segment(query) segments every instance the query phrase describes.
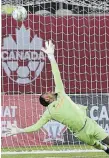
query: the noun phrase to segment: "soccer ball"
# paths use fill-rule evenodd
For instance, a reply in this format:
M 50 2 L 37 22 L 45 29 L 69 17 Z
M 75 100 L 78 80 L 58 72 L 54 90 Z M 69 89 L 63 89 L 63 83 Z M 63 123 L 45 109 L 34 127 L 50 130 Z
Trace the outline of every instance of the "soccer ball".
M 17 6 L 14 10 L 12 14 L 12 16 L 15 20 L 22 21 L 26 19 L 27 17 L 27 11 L 24 7 L 20 6 Z

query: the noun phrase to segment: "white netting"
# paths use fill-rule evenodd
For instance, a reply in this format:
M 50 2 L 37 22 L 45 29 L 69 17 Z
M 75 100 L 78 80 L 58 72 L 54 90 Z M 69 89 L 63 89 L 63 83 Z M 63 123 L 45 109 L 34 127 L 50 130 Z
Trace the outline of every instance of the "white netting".
M 108 0 L 89 0 L 91 1 L 87 0 L 52 0 L 52 2 L 49 0 L 30 0 L 32 1 L 24 0 L 9 0 L 7 3 L 7 0 L 5 1 L 6 0 L 2 0 L 2 4 L 8 4 L 19 5 L 28 6 L 41 4 L 52 3 L 64 3 L 66 4 L 79 6 L 91 8 L 93 10 L 97 10 L 95 9 L 105 11 L 109 11 L 109 4 Z
M 58 1 L 8 1 L 10 4 L 24 5 L 29 14 L 26 20 L 22 22 L 15 21 L 12 16 L 2 15 L 2 51 L 1 55 L 2 61 L 2 135 L 2 145 L 3 151 L 15 151 L 29 151 L 36 150 L 41 153 L 42 151 L 46 149 L 53 153 L 58 150 L 60 152 L 84 152 L 93 151 L 93 149 L 82 143 L 74 137 L 72 133 L 63 125 L 54 121 L 52 121 L 45 125 L 40 131 L 29 134 L 23 134 L 13 137 L 6 137 L 4 132 L 8 126 L 13 123 L 23 128 L 35 123 L 40 117 L 45 109 L 40 105 L 38 99 L 40 94 L 44 93 L 46 91 L 54 91 L 54 84 L 49 61 L 40 50 L 46 40 L 51 39 L 56 46 L 55 55 L 59 67 L 66 92 L 75 102 L 86 106 L 87 105 L 89 109 L 89 116 L 96 121 L 109 133 L 109 78 L 109 15 L 104 11 L 108 10 L 108 1 L 98 3 L 98 1 L 78 1 L 65 1 L 59 5 Z M 3 5 L 7 3 L 6 1 L 2 1 Z M 103 157 L 101 153 L 98 157 Z

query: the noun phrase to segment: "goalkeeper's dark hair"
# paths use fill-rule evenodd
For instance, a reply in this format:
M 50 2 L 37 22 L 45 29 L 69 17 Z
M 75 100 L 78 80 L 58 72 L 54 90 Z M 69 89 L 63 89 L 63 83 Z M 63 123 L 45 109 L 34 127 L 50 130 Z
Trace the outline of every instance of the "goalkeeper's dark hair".
M 45 101 L 45 98 L 44 100 L 43 96 L 42 94 L 39 98 L 40 104 L 41 104 L 46 107 L 49 105 L 49 102 Z

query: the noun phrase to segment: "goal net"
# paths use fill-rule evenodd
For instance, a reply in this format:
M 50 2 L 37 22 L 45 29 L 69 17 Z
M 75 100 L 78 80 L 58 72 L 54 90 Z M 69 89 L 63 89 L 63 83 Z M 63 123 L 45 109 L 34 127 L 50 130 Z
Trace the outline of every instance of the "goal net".
M 66 126 L 55 121 L 50 121 L 37 132 L 21 134 L 11 137 L 6 137 L 5 130 L 12 124 L 17 124 L 18 127 L 23 128 L 31 125 L 37 122 L 45 110 L 39 103 L 39 95 L 48 91 L 54 91 L 54 82 L 49 61 L 41 49 L 45 41 L 51 39 L 55 45 L 55 57 L 57 61 L 66 92 L 71 98 L 76 103 L 88 106 L 88 116 L 98 122 L 109 134 L 109 5 L 108 1 L 104 1 L 72 0 L 55 0 L 51 2 L 46 0 L 28 1 L 24 0 L 18 1 L 9 0 L 7 5 L 21 5 L 25 7 L 28 12 L 28 18 L 22 22 L 14 20 L 11 15 L 2 14 L 2 50 L 1 54 L 2 66 L 1 84 L 2 100 L 1 116 L 2 132 L 2 150 L 4 154 L 7 151 L 15 153 L 15 151 L 28 152 L 33 151 L 37 153 L 47 152 L 51 153 L 56 152 L 81 152 L 96 151 L 92 148 L 89 148 L 87 145 L 75 138 Z M 8 1 L 2 0 L 2 5 L 6 5 Z

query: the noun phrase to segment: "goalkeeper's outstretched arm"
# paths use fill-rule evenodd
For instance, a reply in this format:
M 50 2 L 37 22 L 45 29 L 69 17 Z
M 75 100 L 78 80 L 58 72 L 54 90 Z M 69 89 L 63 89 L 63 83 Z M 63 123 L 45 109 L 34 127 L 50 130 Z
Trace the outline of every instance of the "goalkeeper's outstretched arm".
M 39 121 L 31 126 L 24 128 L 19 128 L 15 125 L 10 126 L 12 127 L 7 128 L 6 135 L 6 136 L 10 136 L 22 133 L 36 132 L 37 131 L 41 128 L 44 126 L 42 125 L 45 125 L 50 119 L 51 121 L 51 115 L 49 113 L 48 108 L 44 113 L 42 117 L 38 120 Z
M 44 126 L 50 119 L 51 121 L 51 116 L 48 109 L 44 112 L 44 113 L 42 117 L 41 116 L 40 120 L 37 120 L 39 121 L 35 124 L 31 126 L 25 128 L 24 127 L 23 132 L 29 133 L 27 132 L 33 132 L 39 130 L 42 126 L 43 128 L 43 124 Z
M 55 92 L 58 92 L 56 93 L 60 92 L 64 92 L 64 88 L 60 73 L 59 69 L 54 56 L 54 46 L 52 42 L 51 41 L 51 40 L 47 41 L 45 43 L 45 48 L 42 48 L 42 51 L 46 53 L 50 61 L 53 75 L 54 76 L 55 86 Z

